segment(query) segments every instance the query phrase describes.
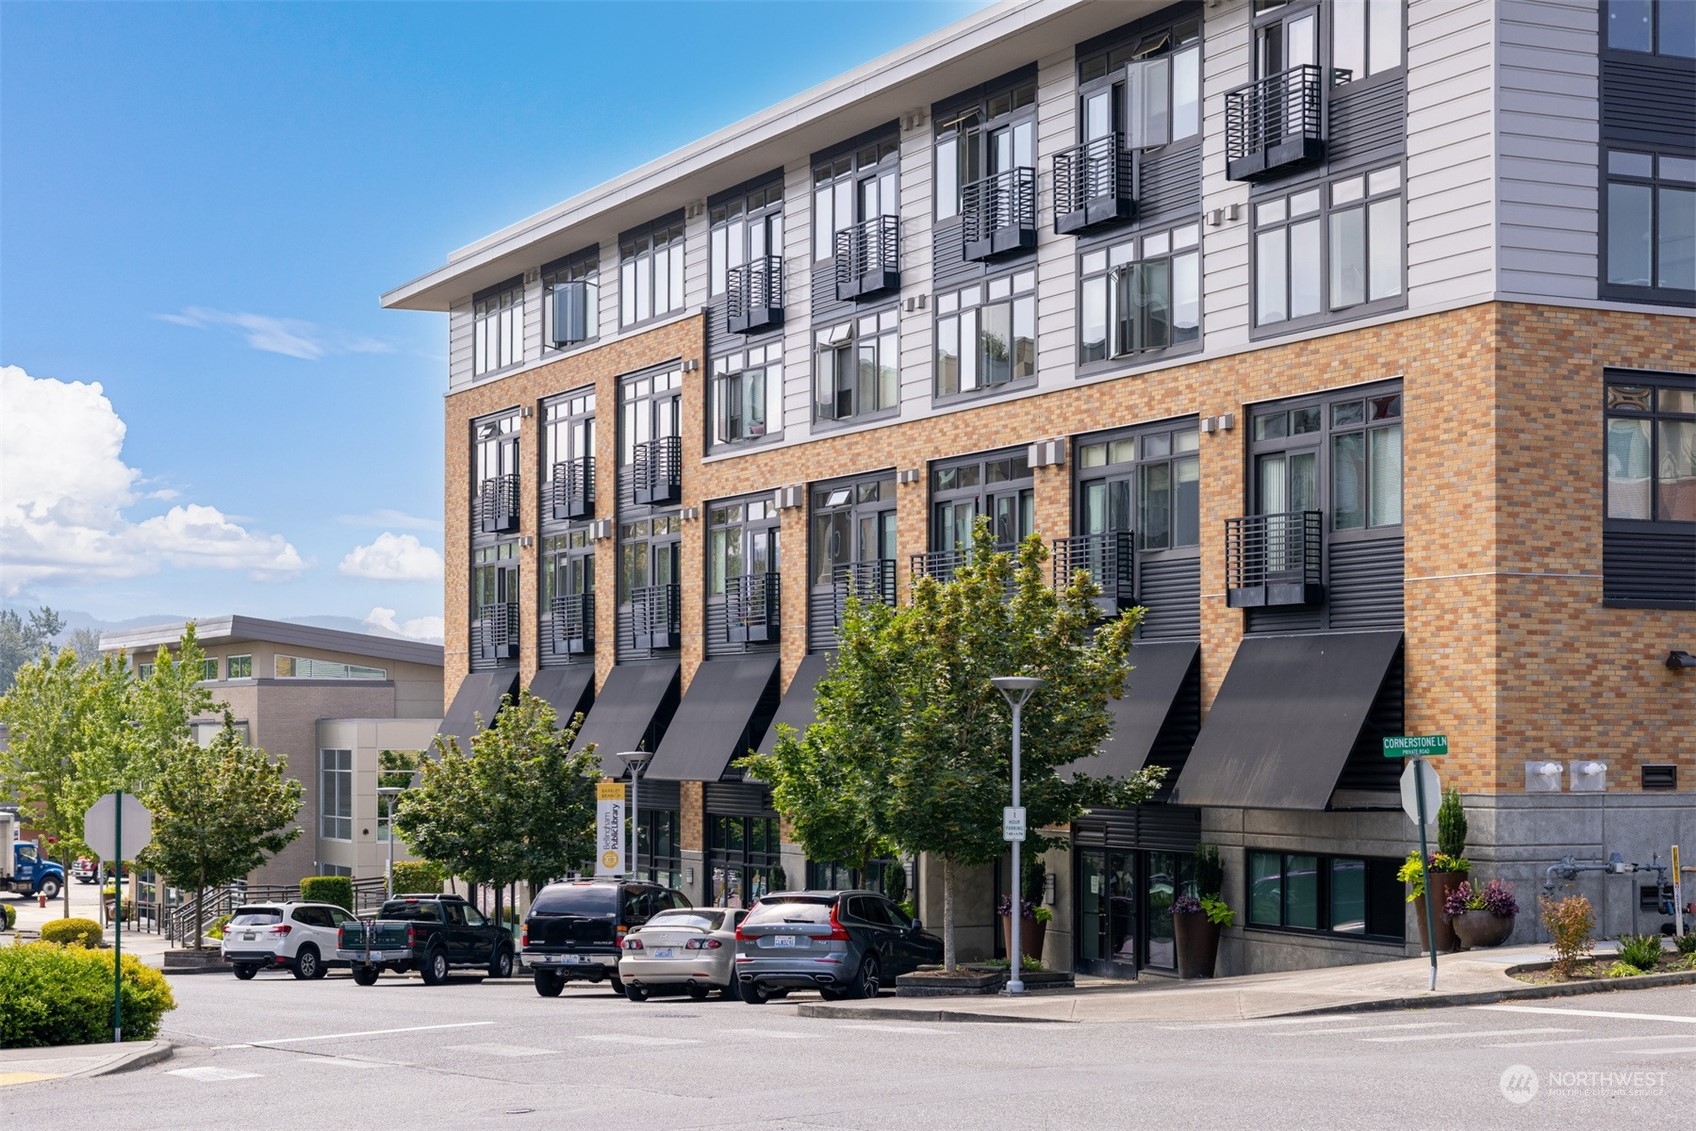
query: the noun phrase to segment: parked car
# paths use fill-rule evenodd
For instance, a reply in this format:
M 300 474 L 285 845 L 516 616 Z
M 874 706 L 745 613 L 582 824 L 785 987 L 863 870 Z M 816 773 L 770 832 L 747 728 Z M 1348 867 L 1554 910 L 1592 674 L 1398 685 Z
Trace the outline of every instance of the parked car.
M 494 978 L 511 977 L 516 956 L 511 931 L 487 919 L 478 909 L 460 896 L 436 894 L 401 895 L 385 902 L 371 921 L 350 918 L 342 924 L 336 956 L 351 965 L 354 981 L 361 986 L 373 985 L 383 970 L 401 973 L 417 968 L 427 986 L 443 984 L 453 969 L 475 968 Z
M 614 993 L 626 992 L 618 971 L 621 939 L 662 910 L 691 907 L 690 900 L 679 891 L 644 881 L 576 880 L 551 882 L 534 898 L 523 925 L 521 941 L 525 963 L 535 968 L 534 982 L 537 993 L 546 997 L 558 997 L 567 981 L 582 980 L 597 984 L 608 980 Z
M 748 913 L 743 909 L 717 908 L 669 908 L 656 912 L 646 923 L 628 932 L 621 941 L 617 969 L 626 996 L 633 1001 L 644 1001 L 653 991 L 682 990 L 695 1000 L 702 1000 L 715 988 L 725 997 L 738 996 L 734 974 L 735 930 Z
M 84 884 L 94 883 L 98 877 L 99 867 L 94 859 L 87 857 L 80 856 L 74 861 L 71 871 L 72 877 L 78 882 Z
M 290 969 L 298 980 L 322 978 L 330 965 L 348 965 L 337 959 L 338 929 L 354 917 L 338 905 L 319 903 L 291 902 L 248 904 L 236 908 L 226 926 L 220 948 L 223 961 L 230 963 L 237 979 L 248 980 L 263 968 Z
M 883 984 L 924 964 L 942 961 L 942 939 L 924 930 L 918 920 L 910 920 L 886 897 L 868 890 L 775 892 L 758 900 L 736 931 L 735 966 L 742 1000 L 757 1004 L 796 988 L 817 989 L 826 1000 L 876 997 Z

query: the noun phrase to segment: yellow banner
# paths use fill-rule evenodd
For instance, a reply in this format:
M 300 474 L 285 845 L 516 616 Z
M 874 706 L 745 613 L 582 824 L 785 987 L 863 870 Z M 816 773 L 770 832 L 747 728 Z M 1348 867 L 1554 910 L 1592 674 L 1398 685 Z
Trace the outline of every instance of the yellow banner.
M 626 793 L 626 788 L 624 784 L 616 781 L 602 780 L 597 783 L 597 790 L 596 797 L 598 801 L 611 800 L 624 800 Z

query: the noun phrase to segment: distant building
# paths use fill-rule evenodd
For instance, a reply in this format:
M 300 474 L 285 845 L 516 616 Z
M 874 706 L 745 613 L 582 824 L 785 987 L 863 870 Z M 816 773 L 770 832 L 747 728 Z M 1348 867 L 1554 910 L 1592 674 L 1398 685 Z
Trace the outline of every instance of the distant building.
M 381 876 L 387 857 L 387 811 L 376 792 L 379 753 L 384 749 L 427 750 L 436 733 L 442 705 L 442 646 L 406 640 L 240 616 L 196 620 L 196 637 L 206 655 L 204 677 L 215 700 L 227 705 L 248 741 L 284 761 L 287 773 L 304 784 L 300 822 L 305 833 L 249 878 L 260 884 L 294 884 L 306 875 Z M 140 674 L 150 671 L 160 646 L 176 649 L 186 624 L 177 622 L 101 635 L 101 652 L 124 651 Z M 221 726 L 221 716 L 206 715 L 195 721 L 197 738 L 208 744 Z M 407 858 L 397 844 L 396 859 Z

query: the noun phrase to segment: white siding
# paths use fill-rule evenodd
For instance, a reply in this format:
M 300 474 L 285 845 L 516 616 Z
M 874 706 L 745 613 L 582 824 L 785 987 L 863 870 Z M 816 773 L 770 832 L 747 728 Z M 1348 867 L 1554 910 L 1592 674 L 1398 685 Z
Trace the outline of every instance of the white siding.
M 811 264 L 811 167 L 806 160 L 789 163 L 785 172 L 784 199 L 784 345 L 783 436 L 790 442 L 810 436 L 812 421 L 811 385 L 813 372 L 810 290 Z
M 1249 185 L 1226 179 L 1225 136 L 1225 93 L 1250 81 L 1249 0 L 1232 0 L 1222 8 L 1204 11 L 1202 196 L 1204 212 L 1238 206 L 1239 218 L 1214 228 L 1203 224 L 1203 332 L 1205 349 L 1210 353 L 1244 346 L 1248 341 L 1249 295 L 1248 243 L 1249 235 Z
M 473 380 L 473 319 L 471 302 L 468 298 L 449 307 L 449 390 L 453 391 L 469 386 Z
M 1077 144 L 1077 66 L 1074 51 L 1064 51 L 1039 60 L 1037 101 L 1038 241 L 1037 321 L 1038 343 L 1037 366 L 1039 386 L 1060 389 L 1072 385 L 1076 368 L 1076 240 L 1071 236 L 1057 236 L 1053 231 L 1053 155 Z
M 1494 292 L 1494 189 L 1495 167 L 1493 117 L 1495 0 L 1411 0 L 1408 6 L 1407 49 L 1408 96 L 1406 205 L 1408 304 L 1411 310 L 1489 296 Z
M 543 313 L 544 298 L 539 267 L 526 272 L 523 290 L 523 355 L 520 361 L 530 361 L 542 357 Z
M 1598 286 L 1599 80 L 1598 72 L 1599 18 L 1596 0 L 1502 0 L 1498 9 L 1498 90 L 1499 292 L 1504 295 L 1595 300 Z
M 601 243 L 599 249 L 598 272 L 599 307 L 599 338 L 606 339 L 617 335 L 619 327 L 619 253 L 616 239 L 608 239 Z
M 684 309 L 693 311 L 703 306 L 708 301 L 710 245 L 709 232 L 709 217 L 702 199 L 687 206 L 686 213 L 700 204 L 700 214 L 685 220 L 685 278 Z
M 900 249 L 901 291 L 903 298 L 899 334 L 900 417 L 905 420 L 921 417 L 929 413 L 933 383 L 934 314 L 929 299 L 922 310 L 905 311 L 906 297 L 932 294 L 932 222 L 934 217 L 932 166 L 935 133 L 926 108 L 919 125 L 901 133 L 899 184 L 901 230 Z

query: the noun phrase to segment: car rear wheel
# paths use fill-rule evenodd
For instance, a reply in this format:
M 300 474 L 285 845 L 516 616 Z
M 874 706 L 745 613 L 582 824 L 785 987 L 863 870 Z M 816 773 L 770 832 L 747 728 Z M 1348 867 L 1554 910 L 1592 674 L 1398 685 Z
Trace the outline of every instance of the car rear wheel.
M 686 991 L 689 997 L 694 1001 L 704 1001 L 708 995 L 708 991 L 707 987 L 691 983 L 686 987 Z
M 438 950 L 426 957 L 422 969 L 422 977 L 426 985 L 436 986 L 444 984 L 448 980 L 449 964 L 444 951 Z
M 375 966 L 356 966 L 352 968 L 353 981 L 359 986 L 368 986 L 375 984 L 380 972 Z
M 494 954 L 489 967 L 489 976 L 496 978 L 508 978 L 512 976 L 514 964 L 514 955 L 510 949 L 502 947 Z
M 867 955 L 849 989 L 848 996 L 855 998 L 876 998 L 880 990 L 880 971 L 877 958 L 871 955 Z
M 305 944 L 298 952 L 293 964 L 292 970 L 295 977 L 301 980 L 315 979 L 323 976 L 324 971 L 317 948 L 311 944 Z
M 564 987 L 564 979 L 557 974 L 545 971 L 537 971 L 534 976 L 534 984 L 536 991 L 540 996 L 549 997 L 559 997 Z
M 625 991 L 625 985 L 617 976 L 613 976 L 610 981 L 610 987 L 612 992 L 616 995 L 623 995 Z
M 236 978 L 240 980 L 250 980 L 254 978 L 257 972 L 257 967 L 250 964 L 238 964 L 233 967 L 233 972 Z
M 48 878 L 42 882 L 39 888 L 39 894 L 43 896 L 48 900 L 53 900 L 60 894 L 61 888 L 60 882 L 55 878 Z
M 646 988 L 627 983 L 624 987 L 624 994 L 631 1002 L 643 1002 L 647 1000 L 649 992 Z
M 832 1002 L 842 1000 L 844 996 L 842 991 L 831 989 L 820 989 L 820 995 L 823 1001 Z
M 772 994 L 770 990 L 756 983 L 744 983 L 741 988 L 741 996 L 743 1001 L 749 1004 L 763 1005 L 771 1000 Z

